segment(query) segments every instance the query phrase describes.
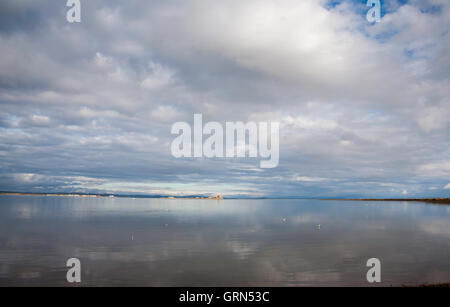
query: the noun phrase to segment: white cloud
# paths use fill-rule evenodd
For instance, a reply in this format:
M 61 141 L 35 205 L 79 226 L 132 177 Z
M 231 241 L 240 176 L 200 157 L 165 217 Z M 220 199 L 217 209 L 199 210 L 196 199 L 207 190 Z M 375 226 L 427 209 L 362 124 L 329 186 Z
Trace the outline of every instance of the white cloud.
M 302 176 L 297 176 L 293 179 L 296 181 L 305 182 L 318 182 L 327 180 L 327 178 L 314 177 Z
M 189 17 L 183 20 L 183 25 L 198 47 L 212 50 L 232 59 L 240 65 L 266 73 L 280 78 L 293 80 L 308 86 L 337 87 L 351 83 L 358 84 L 356 91 L 371 89 L 374 81 L 382 70 L 374 70 L 377 60 L 369 55 L 383 50 L 356 30 L 364 19 L 358 19 L 347 6 L 342 6 L 341 10 L 326 10 L 322 1 L 307 0 L 303 1 L 289 0 L 281 2 L 249 0 L 244 2 L 232 0 L 224 2 L 209 2 L 205 8 L 204 2 L 193 1 L 189 7 Z
M 38 125 L 45 125 L 49 123 L 50 122 L 50 118 L 47 116 L 37 115 L 33 115 L 31 118 L 32 122 Z
M 441 107 L 432 107 L 428 109 L 423 110 L 423 112 L 419 117 L 418 121 L 421 127 L 427 132 L 435 130 L 442 129 L 446 127 L 450 121 L 450 114 L 448 105 Z
M 46 179 L 46 177 L 41 175 L 29 173 L 24 173 L 22 174 L 16 174 L 14 175 L 14 179 L 20 182 L 26 183 L 30 183 L 42 181 L 42 180 Z
M 282 119 L 282 124 L 293 127 L 293 128 L 308 129 L 327 130 L 331 130 L 335 129 L 339 126 L 335 121 L 326 119 L 320 119 L 310 118 L 303 116 L 291 117 L 293 116 L 287 116 Z
M 141 87 L 145 89 L 153 90 L 155 89 L 159 89 L 170 84 L 173 80 L 174 72 L 169 69 L 164 67 L 157 63 L 151 62 L 149 66 L 151 73 L 144 78 L 141 83 Z
M 446 177 L 444 178 L 450 177 L 450 161 L 444 161 L 440 162 L 435 162 L 424 164 L 419 166 L 419 173 L 423 174 L 424 175 L 438 177 Z
M 108 183 L 117 183 L 116 189 L 131 188 L 124 183 L 151 181 L 172 183 L 173 190 L 156 187 L 151 191 L 201 191 L 203 187 L 227 189 L 227 193 L 261 195 L 331 194 L 361 192 L 387 193 L 381 182 L 395 182 L 391 192 L 400 195 L 403 189 L 415 194 L 428 191 L 429 186 L 442 186 L 450 176 L 448 149 L 450 34 L 443 30 L 450 27 L 450 2 L 432 1 L 442 6 L 439 13 L 428 14 L 426 8 L 430 1 L 410 1 L 397 10 L 390 6 L 381 23 L 369 25 L 352 0 L 331 9 L 325 9 L 326 0 L 285 0 L 211 1 L 189 0 L 174 3 L 169 1 L 125 2 L 97 1 L 87 2 L 81 27 L 71 27 L 44 1 L 21 2 L 4 0 L 1 12 L 15 12 L 6 8 L 19 5 L 36 17 L 38 24 L 18 18 L 13 30 L 0 21 L 0 156 L 0 184 L 7 188 L 21 181 L 29 187 L 40 185 L 56 189 L 64 177 L 96 174 L 108 181 L 99 185 L 87 180 L 82 187 L 112 188 Z M 277 169 L 261 172 L 255 170 L 252 161 L 208 160 L 175 160 L 170 154 L 170 126 L 176 120 L 191 120 L 195 112 L 203 113 L 209 120 L 225 121 L 276 120 L 281 122 L 280 165 Z M 22 174 L 51 174 L 49 178 L 36 175 L 19 175 L 11 181 L 12 171 Z M 65 187 L 75 186 L 68 178 Z

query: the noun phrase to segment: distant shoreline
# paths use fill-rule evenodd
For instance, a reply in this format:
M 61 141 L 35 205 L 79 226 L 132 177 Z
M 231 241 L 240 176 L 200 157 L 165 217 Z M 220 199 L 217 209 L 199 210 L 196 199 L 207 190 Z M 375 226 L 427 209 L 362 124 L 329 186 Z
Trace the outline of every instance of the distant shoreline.
M 101 198 L 99 197 L 108 198 L 146 198 L 169 199 L 211 199 L 222 200 L 223 198 L 222 194 L 215 196 L 177 196 L 173 196 L 155 195 L 157 196 L 149 195 L 126 195 L 104 194 L 92 194 L 70 193 L 42 193 L 20 192 L 0 192 L 0 197 L 1 195 L 8 196 L 35 196 L 58 197 L 70 197 L 93 198 Z
M 220 200 L 224 199 L 221 194 L 216 196 L 193 195 L 185 196 L 152 195 L 127 195 L 105 194 L 93 194 L 71 193 L 43 193 L 21 192 L 0 192 L 0 196 L 4 195 L 7 196 L 37 196 L 60 197 L 71 197 L 94 198 L 104 197 L 107 198 L 144 198 L 167 199 L 213 199 Z M 305 199 L 328 200 L 353 201 L 394 201 L 399 202 L 403 201 L 416 202 L 423 202 L 439 204 L 450 204 L 450 198 L 320 198 L 284 197 L 262 197 L 258 198 L 240 197 L 228 197 L 227 199 L 243 199 L 247 200 L 270 199 Z
M 91 198 L 98 197 L 114 197 L 114 195 L 98 194 L 84 194 L 66 193 L 68 194 L 62 193 L 32 193 L 12 192 L 0 192 L 0 195 L 15 196 L 46 196 L 73 197 L 93 197 Z
M 401 201 L 420 202 L 424 202 L 440 204 L 450 204 L 450 198 L 386 198 L 382 199 L 374 198 L 362 198 L 360 199 L 332 199 L 335 200 L 356 201 Z

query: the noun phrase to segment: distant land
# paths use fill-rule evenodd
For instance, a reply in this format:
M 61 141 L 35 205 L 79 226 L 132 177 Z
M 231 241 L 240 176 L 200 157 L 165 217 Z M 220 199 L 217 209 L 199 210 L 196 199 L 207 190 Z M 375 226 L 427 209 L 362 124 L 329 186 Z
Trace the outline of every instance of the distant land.
M 0 195 L 19 196 L 37 196 L 60 197 L 72 197 L 93 198 L 97 198 L 102 197 L 113 198 L 117 197 L 122 198 L 155 198 L 178 199 L 215 199 L 222 200 L 224 195 L 220 194 L 216 196 L 193 195 L 185 196 L 177 196 L 155 195 L 126 195 L 104 194 L 95 194 L 73 193 L 43 193 L 21 192 L 0 192 Z
M 219 194 L 215 196 L 195 195 L 178 196 L 164 195 L 140 195 L 110 194 L 104 193 L 98 194 L 76 193 L 44 193 L 22 192 L 0 192 L 0 195 L 21 196 L 33 196 L 66 197 L 83 197 L 87 198 L 106 197 L 112 198 L 116 197 L 121 198 L 154 198 L 177 199 L 215 199 L 220 200 L 224 199 L 223 195 Z M 331 198 L 309 197 L 257 197 L 253 198 L 249 197 L 225 197 L 225 199 L 309 199 L 332 200 L 359 201 L 398 201 L 423 202 L 439 204 L 450 204 L 450 198 Z
M 442 204 L 450 204 L 450 198 L 387 198 L 383 199 L 373 198 L 362 198 L 360 199 L 336 199 L 336 200 L 357 201 L 403 201 L 420 202 L 424 202 Z

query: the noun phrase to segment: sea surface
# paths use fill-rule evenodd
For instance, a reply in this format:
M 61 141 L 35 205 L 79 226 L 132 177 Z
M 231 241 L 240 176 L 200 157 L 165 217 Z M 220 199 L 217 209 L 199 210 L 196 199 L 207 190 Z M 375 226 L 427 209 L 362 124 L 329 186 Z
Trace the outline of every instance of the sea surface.
M 323 200 L 216 200 L 51 197 L 37 196 L 0 196 L 0 286 L 75 286 L 66 280 L 68 258 L 79 258 L 81 265 L 81 286 L 373 286 L 414 285 L 450 282 L 450 206 L 413 202 L 366 202 Z M 369 284 L 366 279 L 367 261 L 370 257 L 381 260 L 381 283 Z

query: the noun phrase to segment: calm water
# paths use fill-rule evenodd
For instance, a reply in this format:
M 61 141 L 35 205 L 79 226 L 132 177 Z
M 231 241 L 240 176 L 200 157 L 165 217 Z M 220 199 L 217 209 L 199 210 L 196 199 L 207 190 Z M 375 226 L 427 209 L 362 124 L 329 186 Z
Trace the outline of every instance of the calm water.
M 68 258 L 80 258 L 82 266 L 82 285 L 89 286 L 111 285 L 192 286 L 287 286 L 330 285 L 366 285 L 366 260 L 373 257 L 380 258 L 382 265 L 382 285 L 397 285 L 450 282 L 450 206 L 408 202 L 364 202 L 301 200 L 187 200 L 108 198 L 88 199 L 64 197 L 0 196 L 0 285 L 67 285 L 65 264 Z

